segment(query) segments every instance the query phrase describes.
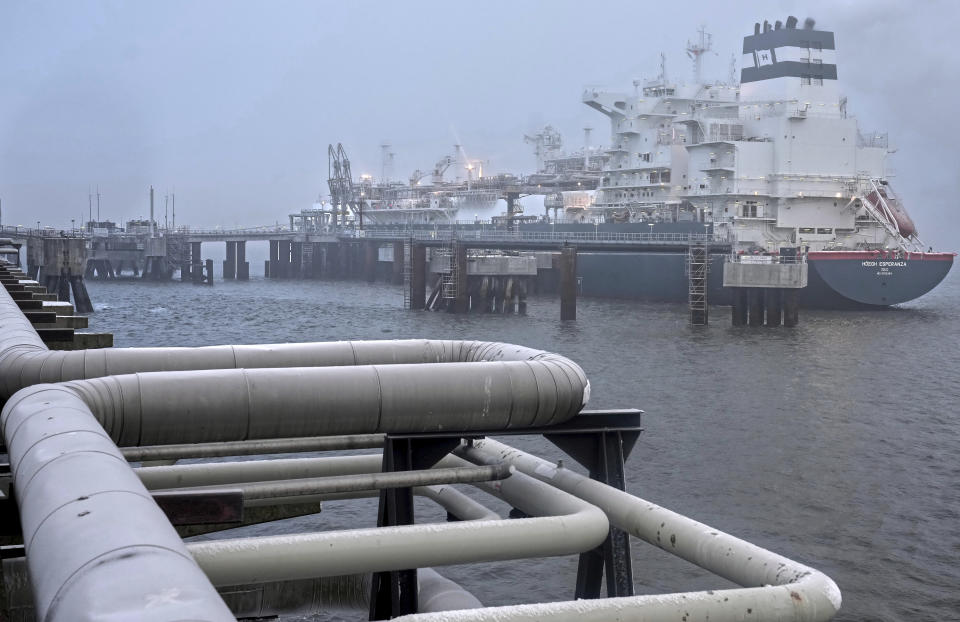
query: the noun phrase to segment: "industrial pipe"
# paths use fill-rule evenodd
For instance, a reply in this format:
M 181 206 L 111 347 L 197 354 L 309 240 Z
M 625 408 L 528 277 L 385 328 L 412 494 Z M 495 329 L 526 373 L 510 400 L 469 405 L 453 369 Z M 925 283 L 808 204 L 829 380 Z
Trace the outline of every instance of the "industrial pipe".
M 133 468 L 134 472 L 149 490 L 205 486 L 220 486 L 251 482 L 338 476 L 380 472 L 382 464 L 382 456 L 377 454 L 351 456 L 224 462 Z
M 336 476 L 332 477 L 306 478 L 277 481 L 262 481 L 234 484 L 230 486 L 230 490 L 238 490 L 242 492 L 244 501 L 297 497 L 345 492 L 368 491 L 443 484 L 485 482 L 502 480 L 510 476 L 513 470 L 506 465 L 479 467 L 461 467 Z
M 418 433 L 451 430 L 466 432 L 535 427 L 561 422 L 579 413 L 590 391 L 588 382 L 557 362 L 545 359 L 524 361 L 372 365 L 337 367 L 203 370 L 199 371 L 139 373 L 63 383 L 81 396 L 119 446 L 225 441 L 366 433 Z
M 190 443 L 186 444 L 122 448 L 121 452 L 128 461 L 137 462 L 250 455 L 260 455 L 382 448 L 384 443 L 384 434 L 359 434 L 353 435 L 245 441 L 210 443 Z
M 608 622 L 638 617 L 650 622 L 709 619 L 713 622 L 740 621 L 748 619 L 767 619 L 783 621 L 816 622 L 830 620 L 841 607 L 841 594 L 830 578 L 816 570 L 629 494 L 496 441 L 485 439 L 457 452 L 475 462 L 504 461 L 516 466 L 518 470 L 600 507 L 608 516 L 612 525 L 731 581 L 749 588 L 628 597 L 477 609 L 457 612 L 457 622 L 487 621 L 492 618 L 502 622 L 524 622 L 547 619 L 563 622 Z M 417 614 L 398 618 L 407 622 L 437 622 L 450 620 L 441 614 Z
M 168 622 L 172 620 L 233 621 L 232 615 L 186 549 L 183 542 L 76 392 L 62 387 L 47 386 L 41 389 L 26 389 L 0 413 L 0 425 L 9 454 L 37 616 L 46 622 L 116 619 Z
M 293 581 L 263 583 L 220 587 L 217 591 L 234 616 L 243 619 L 277 616 L 310 615 L 335 611 L 368 610 L 371 587 L 370 574 L 354 574 Z M 433 612 L 482 607 L 482 603 L 472 594 L 457 584 L 428 567 L 418 571 L 418 612 Z M 5 611 L 0 611 L 0 617 L 5 613 L 12 619 L 24 621 L 37 619 L 32 600 L 25 558 L 14 558 L 2 561 L 3 585 Z
M 534 361 L 550 371 L 544 375 L 542 368 L 535 372 L 538 382 L 559 381 L 561 393 L 567 387 L 582 390 L 580 407 L 589 400 L 589 384 L 581 368 L 566 357 L 521 346 L 496 342 L 437 340 L 349 341 L 318 343 L 258 345 L 227 345 L 202 347 L 114 348 L 73 351 L 49 351 L 5 288 L 0 288 L 0 386 L 0 398 L 7 397 L 22 388 L 38 384 L 148 372 L 228 369 L 256 369 L 286 367 L 329 367 L 441 363 L 515 362 Z
M 518 473 L 495 484 L 499 495 L 534 518 L 511 520 L 493 520 L 404 526 L 210 541 L 190 544 L 188 549 L 214 584 L 223 585 L 277 581 L 363 572 L 375 572 L 455 564 L 572 554 L 592 549 L 605 539 L 609 526 L 602 511 L 568 494 Z M 468 463 L 451 456 L 441 460 L 441 466 L 462 466 Z

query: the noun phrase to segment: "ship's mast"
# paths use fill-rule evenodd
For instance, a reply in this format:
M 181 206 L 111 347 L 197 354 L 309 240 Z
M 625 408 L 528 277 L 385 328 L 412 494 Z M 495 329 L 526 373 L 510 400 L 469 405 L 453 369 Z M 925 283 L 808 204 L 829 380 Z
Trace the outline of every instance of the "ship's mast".
M 392 167 L 395 154 L 390 151 L 391 145 L 386 142 L 380 145 L 382 151 L 381 174 L 381 183 L 388 184 L 393 172 Z
M 694 79 L 696 84 L 701 84 L 702 60 L 702 55 L 712 49 L 712 35 L 705 32 L 705 26 L 701 26 L 698 30 L 699 37 L 698 41 L 692 43 L 688 41 L 686 50 L 689 57 L 693 60 L 694 70 Z
M 583 170 L 585 171 L 589 170 L 590 156 L 590 138 L 593 128 L 589 126 L 583 127 L 584 135 L 584 161 Z

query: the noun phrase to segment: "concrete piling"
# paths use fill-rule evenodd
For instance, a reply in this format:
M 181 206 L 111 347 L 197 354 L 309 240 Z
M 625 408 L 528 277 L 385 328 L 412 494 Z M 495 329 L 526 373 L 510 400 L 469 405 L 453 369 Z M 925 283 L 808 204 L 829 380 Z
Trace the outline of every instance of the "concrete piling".
M 560 275 L 560 292 L 561 320 L 576 320 L 576 308 L 577 288 L 576 271 L 577 249 L 573 246 L 565 245 L 558 256 L 556 256 Z
M 276 268 L 276 278 L 286 279 L 291 277 L 291 264 L 292 242 L 289 240 L 278 240 L 278 258 Z M 273 268 L 270 273 L 273 274 Z
M 762 326 L 764 322 L 764 301 L 763 290 L 759 288 L 747 288 L 748 308 L 748 324 L 751 326 Z
M 337 245 L 337 257 L 338 261 L 337 266 L 337 278 L 347 278 L 351 275 L 350 271 L 351 247 L 350 243 L 341 243 Z
M 766 325 L 771 327 L 776 326 L 780 326 L 782 322 L 782 300 L 783 290 L 776 288 L 768 288 L 764 290 L 764 302 L 766 310 Z
M 783 291 L 783 325 L 789 327 L 793 327 L 797 325 L 799 320 L 798 305 L 798 291 L 795 289 L 789 289 Z
M 451 268 L 456 272 L 453 276 L 456 288 L 454 302 L 452 310 L 455 313 L 464 313 L 468 311 L 470 306 L 467 288 L 468 275 L 467 254 L 467 247 L 461 241 L 457 240 L 453 244 L 452 252 L 454 257 L 454 266 Z
M 191 242 L 191 272 L 192 282 L 195 284 L 199 284 L 203 282 L 203 264 L 201 256 L 202 256 L 202 242 Z
M 214 285 L 214 263 L 212 259 L 207 259 L 205 262 L 206 270 L 205 283 L 208 285 Z
M 279 240 L 269 240 L 269 257 L 265 265 L 265 276 L 268 278 L 278 278 L 279 274 L 278 266 L 279 258 Z
M 223 280 L 233 280 L 237 278 L 237 247 L 238 243 L 233 241 L 226 241 L 226 258 L 223 262 Z
M 335 279 L 340 275 L 341 260 L 340 245 L 335 243 L 324 244 L 325 248 L 324 273 L 324 278 Z
M 744 326 L 747 324 L 748 308 L 748 301 L 747 290 L 744 288 L 733 288 L 732 297 L 732 325 L 737 326 Z
M 249 263 L 246 259 L 245 250 L 246 241 L 239 241 L 235 242 L 236 248 L 235 254 L 236 258 L 236 279 L 244 281 L 249 280 Z
M 393 242 L 393 254 L 392 271 L 391 275 L 393 284 L 397 284 L 398 285 L 403 283 L 404 244 L 403 242 Z
M 363 244 L 364 258 L 363 264 L 364 280 L 371 283 L 375 281 L 376 275 L 376 268 L 378 260 L 379 250 L 379 243 L 369 240 Z
M 291 241 L 290 262 L 290 269 L 289 278 L 303 278 L 303 242 Z

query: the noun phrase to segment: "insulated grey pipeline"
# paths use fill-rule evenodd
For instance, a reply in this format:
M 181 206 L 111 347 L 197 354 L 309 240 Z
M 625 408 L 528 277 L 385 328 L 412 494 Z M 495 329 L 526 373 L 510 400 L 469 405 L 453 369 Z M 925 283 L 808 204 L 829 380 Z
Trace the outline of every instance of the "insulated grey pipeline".
M 466 563 L 564 555 L 587 551 L 601 544 L 609 531 L 609 523 L 601 510 L 568 494 L 520 473 L 515 473 L 508 478 L 491 484 L 477 484 L 494 493 L 534 518 L 409 525 L 402 526 L 198 542 L 189 544 L 189 550 L 215 586 L 304 579 L 313 577 Z M 463 467 L 471 464 L 453 456 L 448 456 L 439 462 L 440 467 Z
M 277 454 L 377 448 L 384 447 L 384 434 L 362 434 L 327 437 L 316 437 L 250 441 L 187 444 L 122 448 L 122 452 L 127 461 L 136 462 L 193 458 L 207 458 L 232 456 Z
M 415 433 L 454 430 L 463 432 L 501 430 L 551 425 L 566 420 L 580 412 L 589 394 L 589 385 L 582 371 L 572 363 L 543 358 L 533 360 L 485 362 L 464 362 L 252 369 L 223 369 L 129 374 L 63 383 L 81 397 L 119 446 L 153 445 L 371 433 Z
M 451 468 L 335 476 L 331 477 L 308 478 L 276 481 L 262 481 L 230 485 L 230 490 L 238 490 L 243 493 L 244 502 L 260 500 L 353 492 L 382 490 L 390 488 L 416 487 L 443 484 L 484 482 L 504 479 L 512 474 L 511 468 L 506 465 L 480 467 L 459 467 Z
M 841 596 L 835 582 L 818 571 L 649 502 L 487 438 L 457 452 L 476 462 L 506 461 L 518 470 L 604 509 L 612 525 L 746 588 L 736 589 L 499 607 L 485 608 L 456 612 L 455 618 L 442 614 L 419 614 L 397 618 L 406 622 L 476 622 L 494 619 L 500 622 L 531 622 L 549 619 L 561 622 L 606 622 L 639 619 L 649 622 L 664 622 L 682 619 L 718 622 L 738 622 L 751 619 L 804 622 L 822 622 L 832 619 L 841 606 Z
M 204 370 L 354 366 L 440 363 L 518 362 L 535 361 L 541 370 L 535 373 L 539 382 L 557 381 L 559 394 L 568 386 L 583 393 L 580 400 L 581 407 L 589 401 L 589 382 L 577 364 L 560 355 L 506 343 L 473 341 L 433 340 L 355 341 L 262 345 L 229 345 L 198 347 L 113 348 L 75 351 L 50 351 L 5 288 L 0 288 L 0 382 L 0 398 L 8 397 L 21 388 L 38 384 L 148 372 Z
M 4 408 L 0 421 L 10 460 L 38 621 L 50 622 L 115 619 L 164 622 L 173 620 L 226 621 L 235 620 L 166 518 L 114 444 L 74 391 L 63 387 L 46 385 L 23 390 Z

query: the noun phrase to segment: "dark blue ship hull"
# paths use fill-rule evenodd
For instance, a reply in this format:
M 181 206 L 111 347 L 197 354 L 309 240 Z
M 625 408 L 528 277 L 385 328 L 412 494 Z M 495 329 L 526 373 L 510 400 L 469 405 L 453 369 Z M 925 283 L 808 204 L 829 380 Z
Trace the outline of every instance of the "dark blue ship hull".
M 807 308 L 848 309 L 890 306 L 918 298 L 931 290 L 942 281 L 952 267 L 954 255 L 950 253 L 912 253 L 894 257 L 890 254 L 837 251 L 828 253 L 809 253 L 808 286 L 799 291 L 799 304 Z M 686 255 L 682 253 L 579 253 L 577 268 L 581 295 L 588 296 L 682 302 L 688 299 L 688 281 L 686 273 Z M 711 266 L 708 282 L 708 299 L 710 304 L 728 305 L 731 301 L 730 290 L 722 286 L 724 255 L 711 255 Z

